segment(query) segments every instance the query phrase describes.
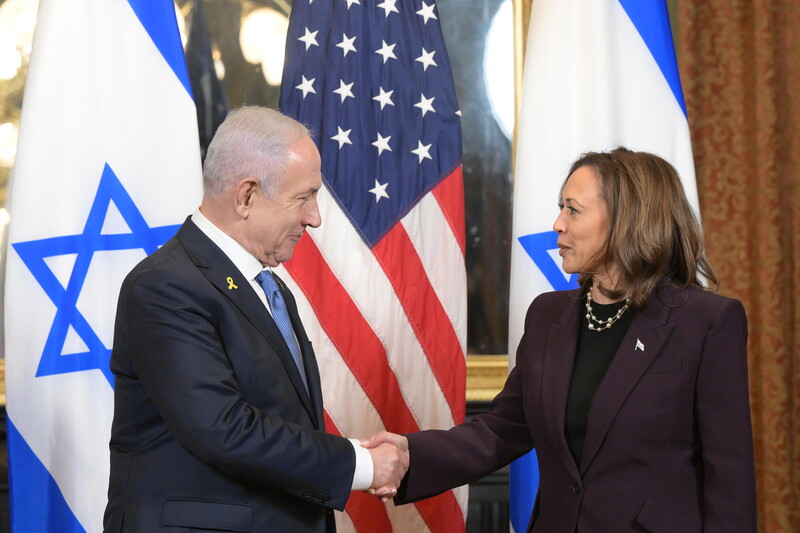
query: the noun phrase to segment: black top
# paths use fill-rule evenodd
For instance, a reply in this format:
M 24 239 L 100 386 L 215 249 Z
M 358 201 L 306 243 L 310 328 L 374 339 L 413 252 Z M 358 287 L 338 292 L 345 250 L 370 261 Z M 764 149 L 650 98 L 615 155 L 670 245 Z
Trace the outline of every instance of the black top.
M 588 328 L 587 310 L 584 304 L 579 309 L 581 319 L 576 353 L 567 403 L 565 422 L 565 435 L 568 446 L 576 463 L 580 468 L 581 458 L 586 432 L 587 419 L 594 396 L 622 341 L 625 334 L 635 315 L 632 309 L 626 310 L 618 320 L 609 328 L 602 331 L 593 331 Z M 625 301 L 609 304 L 600 304 L 592 302 L 593 315 L 599 319 L 607 319 L 616 314 Z

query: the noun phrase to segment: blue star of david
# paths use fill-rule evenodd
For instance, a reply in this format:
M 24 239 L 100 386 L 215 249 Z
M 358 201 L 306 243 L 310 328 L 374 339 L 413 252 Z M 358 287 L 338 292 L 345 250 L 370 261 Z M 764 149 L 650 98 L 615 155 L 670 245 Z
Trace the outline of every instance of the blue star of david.
M 99 369 L 113 388 L 114 381 L 109 366 L 111 350 L 105 346 L 86 319 L 77 308 L 77 302 L 84 284 L 94 253 L 104 251 L 143 249 L 147 255 L 153 252 L 175 234 L 180 225 L 149 227 L 131 198 L 111 168 L 106 164 L 82 234 L 47 238 L 39 240 L 14 243 L 13 247 L 57 309 L 37 370 L 36 377 Z M 46 263 L 45 258 L 70 254 L 77 255 L 67 286 L 63 287 Z M 100 234 L 112 200 L 130 229 L 130 233 L 112 234 Z M 70 325 L 89 349 L 85 353 L 62 353 Z
M 553 288 L 555 290 L 566 290 L 578 287 L 578 274 L 572 274 L 567 281 L 559 267 L 548 252 L 558 248 L 557 243 L 558 234 L 553 231 L 545 232 L 521 236 L 517 239 Z

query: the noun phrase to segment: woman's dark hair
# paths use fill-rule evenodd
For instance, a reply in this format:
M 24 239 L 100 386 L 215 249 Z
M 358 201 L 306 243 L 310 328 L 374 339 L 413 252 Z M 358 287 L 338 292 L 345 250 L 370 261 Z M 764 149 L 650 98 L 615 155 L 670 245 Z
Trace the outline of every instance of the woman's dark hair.
M 706 258 L 701 227 L 687 199 L 676 170 L 670 163 L 651 153 L 633 151 L 620 147 L 605 153 L 590 152 L 584 154 L 570 167 L 569 176 L 580 167 L 590 167 L 595 171 L 601 182 L 601 193 L 608 210 L 609 229 L 605 249 L 605 261 L 615 263 L 620 271 L 615 289 L 600 288 L 607 296 L 617 299 L 629 294 L 634 308 L 642 308 L 650 295 L 664 277 L 670 283 L 683 288 L 694 286 L 703 288 L 705 280 L 717 286 L 718 278 Z M 592 281 L 590 273 L 582 273 L 579 279 L 580 286 L 587 287 Z

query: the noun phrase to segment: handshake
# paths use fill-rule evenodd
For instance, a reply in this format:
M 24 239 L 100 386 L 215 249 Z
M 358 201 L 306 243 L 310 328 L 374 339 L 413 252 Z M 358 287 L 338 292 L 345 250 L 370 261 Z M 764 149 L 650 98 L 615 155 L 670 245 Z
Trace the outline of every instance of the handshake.
M 372 486 L 367 492 L 378 497 L 382 502 L 386 502 L 395 495 L 400 484 L 408 469 L 410 458 L 407 437 L 383 431 L 361 442 L 362 447 L 367 448 L 371 454 L 373 465 L 373 475 Z

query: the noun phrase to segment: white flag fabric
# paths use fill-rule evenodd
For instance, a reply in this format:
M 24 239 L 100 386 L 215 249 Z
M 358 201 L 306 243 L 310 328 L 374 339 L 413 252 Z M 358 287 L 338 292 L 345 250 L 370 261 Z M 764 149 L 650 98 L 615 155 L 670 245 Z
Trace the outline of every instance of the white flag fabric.
M 509 339 L 510 366 L 514 365 L 515 351 L 522 335 L 525 313 L 532 300 L 540 293 L 577 286 L 577 276 L 569 276 L 561 270 L 552 226 L 556 217 L 559 191 L 571 164 L 585 151 L 608 151 L 620 145 L 657 154 L 673 164 L 680 174 L 690 202 L 697 211 L 698 203 L 688 123 L 679 78 L 665 0 L 536 0 L 532 6 L 526 55 L 515 174 L 510 292 Z M 536 492 L 535 460 L 530 455 L 511 466 L 511 520 L 515 532 L 525 531 Z
M 200 202 L 202 183 L 196 117 L 172 0 L 41 0 L 26 87 L 15 171 L 12 179 L 5 287 L 5 347 L 12 530 L 19 533 L 101 531 L 109 473 L 108 445 L 113 408 L 113 378 L 108 368 L 117 296 L 124 275 L 140 260 L 163 244 Z

